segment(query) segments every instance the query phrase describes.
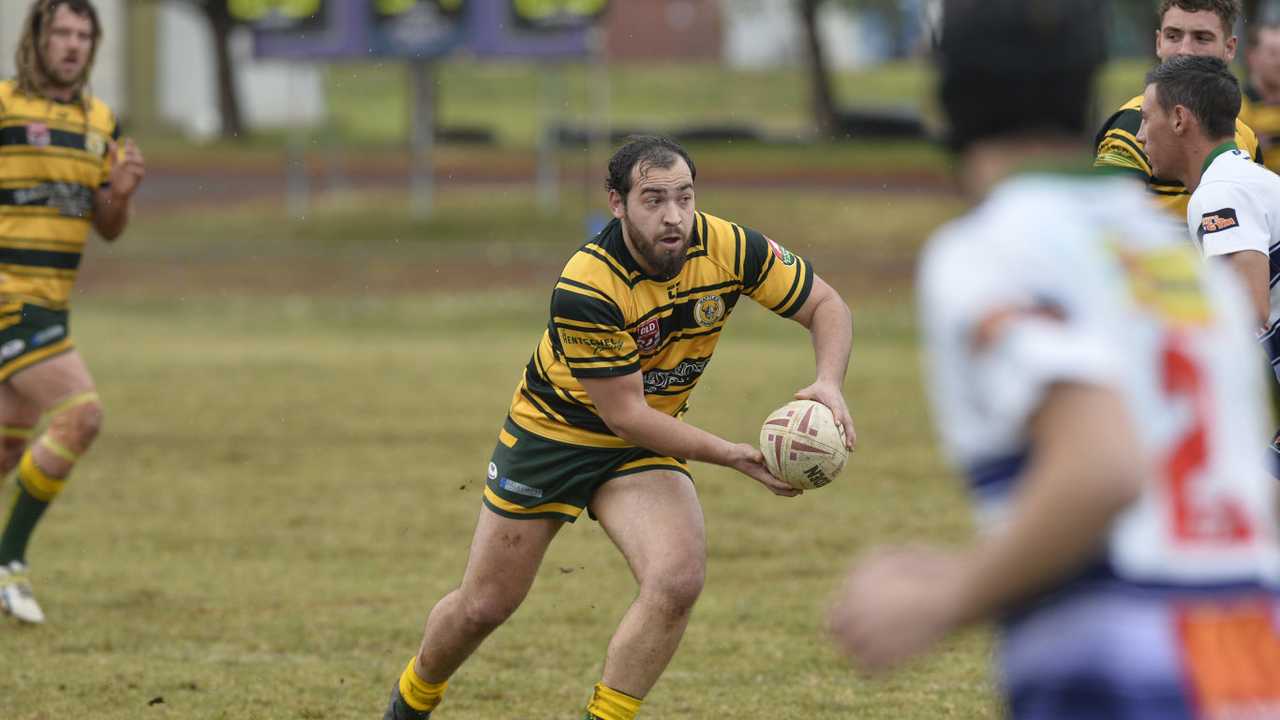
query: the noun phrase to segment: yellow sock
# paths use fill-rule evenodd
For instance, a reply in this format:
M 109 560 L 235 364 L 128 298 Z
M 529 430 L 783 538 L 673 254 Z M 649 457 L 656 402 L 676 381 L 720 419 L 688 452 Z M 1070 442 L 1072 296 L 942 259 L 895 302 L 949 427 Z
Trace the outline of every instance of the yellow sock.
M 593 695 L 586 711 L 599 720 L 634 720 L 639 710 L 643 700 L 631 696 L 608 687 L 601 683 L 597 683 L 594 687 Z
M 399 687 L 401 695 L 409 706 L 420 711 L 430 711 L 440 704 L 448 682 L 434 683 L 429 683 L 418 676 L 414 669 L 415 660 L 411 659 L 400 678 Z

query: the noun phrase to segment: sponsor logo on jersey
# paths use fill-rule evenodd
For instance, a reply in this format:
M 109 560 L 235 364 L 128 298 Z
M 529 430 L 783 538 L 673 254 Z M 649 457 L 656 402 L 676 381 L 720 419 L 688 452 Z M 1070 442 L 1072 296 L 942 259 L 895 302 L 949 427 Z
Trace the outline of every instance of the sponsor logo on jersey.
M 536 498 L 542 498 L 543 492 L 541 489 L 532 487 L 504 477 L 499 484 L 501 488 L 510 492 Z
M 1239 224 L 1236 212 L 1233 208 L 1225 208 L 1223 209 L 1203 214 L 1201 222 L 1200 235 L 1211 234 L 1239 226 Z
M 497 479 L 498 475 L 498 468 L 494 462 L 489 462 L 487 470 L 487 476 L 489 480 L 493 480 Z
M 777 259 L 787 266 L 793 265 L 796 261 L 796 257 L 777 242 L 765 236 L 765 238 Z
M 85 148 L 87 152 L 96 156 L 104 156 L 107 150 L 107 140 L 102 134 L 95 132 L 88 132 L 85 137 Z
M 596 355 L 605 352 L 620 352 L 623 347 L 623 341 L 619 338 L 610 336 L 600 337 L 589 336 L 560 331 L 561 342 L 565 345 L 581 345 L 591 348 Z
M 27 144 L 33 147 L 48 147 L 51 143 L 51 133 L 47 125 L 43 123 L 32 123 L 27 126 Z
M 709 362 L 709 358 L 695 360 L 683 360 L 674 368 L 670 370 L 653 370 L 645 373 L 643 377 L 644 383 L 644 392 L 651 393 L 663 390 L 674 385 L 687 385 L 699 377 Z
M 91 212 L 93 201 L 93 192 L 88 188 L 77 184 L 57 182 L 40 183 L 33 187 L 15 190 L 13 196 L 16 205 L 40 205 L 56 208 L 63 217 L 85 217 Z
M 699 299 L 695 304 L 694 311 L 695 320 L 700 326 L 707 327 L 713 326 L 723 318 L 725 313 L 725 304 L 720 295 L 710 295 Z
M 15 339 L 7 342 L 0 346 L 0 359 L 6 360 L 16 356 L 25 350 L 25 342 L 21 339 Z
M 635 338 L 638 349 L 645 352 L 653 350 L 660 344 L 661 338 L 659 318 L 651 318 L 640 325 L 635 332 Z

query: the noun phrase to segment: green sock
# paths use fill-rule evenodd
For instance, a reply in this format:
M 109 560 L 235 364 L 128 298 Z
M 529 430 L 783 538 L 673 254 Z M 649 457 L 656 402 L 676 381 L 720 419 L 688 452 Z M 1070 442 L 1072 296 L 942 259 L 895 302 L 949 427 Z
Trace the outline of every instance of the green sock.
M 31 495 L 21 483 L 17 483 L 17 496 L 14 501 L 8 520 L 0 539 L 0 564 L 6 565 L 15 560 L 25 562 L 26 547 L 37 523 L 51 503 L 42 501 Z

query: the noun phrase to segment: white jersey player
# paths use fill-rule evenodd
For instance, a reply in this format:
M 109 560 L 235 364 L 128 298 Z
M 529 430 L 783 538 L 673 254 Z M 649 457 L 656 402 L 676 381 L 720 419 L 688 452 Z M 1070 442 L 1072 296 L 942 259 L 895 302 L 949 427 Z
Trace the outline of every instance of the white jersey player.
M 1280 177 L 1251 161 L 1248 154 L 1236 147 L 1232 133 L 1241 102 L 1238 82 L 1225 63 L 1213 58 L 1175 57 L 1150 73 L 1142 107 L 1143 123 L 1138 135 L 1145 139 L 1153 167 L 1159 166 L 1168 177 L 1178 177 L 1192 192 L 1187 213 L 1187 228 L 1193 240 L 1207 261 L 1231 265 L 1244 283 L 1252 305 L 1254 325 L 1276 377 L 1280 380 L 1280 292 L 1277 288 L 1280 266 L 1271 256 L 1280 248 Z M 1280 478 L 1280 432 L 1271 442 L 1273 474 Z
M 1205 161 L 1200 183 L 1192 195 L 1187 216 L 1188 229 L 1205 258 L 1230 256 L 1239 253 L 1252 253 L 1262 279 L 1266 280 L 1265 302 L 1259 309 L 1265 319 L 1261 336 L 1274 370 L 1280 373 L 1280 339 L 1276 338 L 1280 319 L 1280 289 L 1276 286 L 1280 277 L 1280 255 L 1272 262 L 1272 254 L 1280 251 L 1280 176 L 1253 162 L 1249 155 L 1229 142 L 1218 146 Z
M 978 510 L 981 538 L 969 549 L 914 548 L 882 551 L 854 568 L 831 613 L 831 627 L 838 644 L 870 671 L 888 668 L 927 648 L 949 631 L 987 617 L 1001 620 L 1000 678 L 1011 715 L 1019 720 L 1280 718 L 1280 604 L 1274 486 L 1254 451 L 1265 432 L 1262 387 L 1249 337 L 1250 311 L 1234 272 L 1201 262 L 1178 230 L 1131 180 L 1024 171 L 1074 159 L 1087 123 L 1091 81 L 1102 59 L 1101 3 L 1029 3 L 1024 0 L 950 0 L 942 37 L 942 99 L 962 162 L 962 183 L 979 204 L 970 214 L 939 231 L 924 253 L 918 284 L 935 414 L 946 451 L 967 476 Z M 1020 115 L 992 117 L 999 97 L 1021 97 Z

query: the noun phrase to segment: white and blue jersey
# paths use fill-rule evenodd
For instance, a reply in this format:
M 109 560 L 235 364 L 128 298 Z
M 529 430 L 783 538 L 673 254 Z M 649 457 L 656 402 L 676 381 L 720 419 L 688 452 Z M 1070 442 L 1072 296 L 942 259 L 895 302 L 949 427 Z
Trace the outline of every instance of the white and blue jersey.
M 1012 714 L 1019 719 L 1280 718 L 1280 614 L 1274 484 L 1266 474 L 1255 448 L 1266 438 L 1262 383 L 1251 343 L 1246 301 L 1229 269 L 1202 265 L 1177 228 L 1149 204 L 1141 188 L 1121 180 L 1029 174 L 1003 183 L 972 213 L 940 230 L 924 253 L 919 283 L 935 416 L 948 454 L 969 478 L 982 532 L 1000 533 L 1030 455 L 1028 424 L 1053 384 L 1078 383 L 1108 387 L 1124 398 L 1152 469 L 1139 498 L 1116 518 L 1089 567 L 1003 618 L 1000 673 Z
M 1244 251 L 1256 251 L 1268 257 L 1270 270 L 1269 314 L 1261 338 L 1275 372 L 1280 378 L 1280 338 L 1276 335 L 1280 326 L 1280 198 L 1280 176 L 1253 162 L 1248 154 L 1229 144 L 1220 147 L 1207 159 L 1200 184 L 1192 195 L 1187 212 L 1188 230 L 1204 257 L 1217 257 Z

